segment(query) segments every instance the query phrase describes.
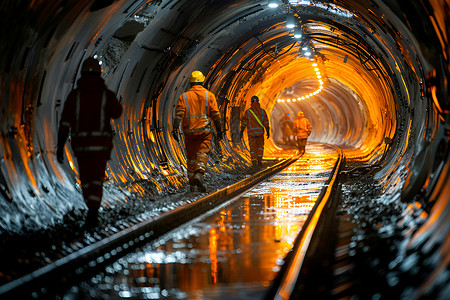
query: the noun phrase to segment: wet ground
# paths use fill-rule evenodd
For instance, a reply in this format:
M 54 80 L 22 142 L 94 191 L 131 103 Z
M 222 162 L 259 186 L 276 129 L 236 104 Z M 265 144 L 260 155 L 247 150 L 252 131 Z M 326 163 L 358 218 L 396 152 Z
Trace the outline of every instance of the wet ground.
M 418 232 L 427 219 L 427 215 L 433 213 L 426 203 L 426 199 L 417 198 L 413 203 L 402 203 L 398 193 L 383 194 L 372 174 L 340 177 L 343 189 L 341 214 L 347 216 L 349 222 L 355 225 L 350 252 L 357 266 L 354 271 L 355 285 L 354 294 L 367 299 L 410 299 L 420 288 L 429 294 L 428 299 L 445 299 L 449 291 L 450 273 L 447 262 L 441 258 L 449 247 L 444 245 L 450 222 L 443 223 L 446 227 L 431 231 L 433 235 L 420 239 L 415 238 L 414 233 Z M 170 247 L 156 244 L 141 251 L 140 259 L 122 260 L 101 274 L 75 288 L 66 299 L 114 299 L 129 298 L 132 291 L 140 294 L 147 293 L 148 298 L 175 295 L 183 297 L 190 293 L 194 296 L 211 295 L 218 299 L 223 289 L 227 291 L 232 279 L 223 277 L 223 260 L 236 250 L 220 243 L 223 238 L 217 222 L 206 225 L 199 221 L 191 230 L 173 240 Z M 44 265 L 53 259 L 53 249 L 60 244 L 83 236 L 80 226 L 84 219 L 76 213 L 66 215 L 63 222 L 49 228 L 42 228 L 27 232 L 2 236 L 1 243 L 0 281 L 12 280 L 8 272 L 9 265 L 18 274 L 36 266 Z M 102 225 L 119 229 L 131 216 L 152 217 L 160 211 L 164 211 L 201 197 L 201 194 L 193 195 L 184 188 L 179 191 L 159 196 L 148 197 L 109 207 L 101 212 Z M 248 204 L 241 204 L 231 212 L 219 216 L 233 242 L 242 235 L 253 236 L 249 226 L 232 229 L 236 217 L 243 218 L 242 211 L 257 211 L 261 206 L 249 204 L 258 200 L 258 194 L 266 193 L 262 184 L 259 191 L 246 194 Z M 186 263 L 174 262 L 177 252 L 188 253 L 185 259 L 197 260 L 197 268 L 204 274 L 197 283 L 198 289 L 189 286 L 183 290 L 161 289 L 160 285 L 173 286 L 168 280 L 179 269 L 190 279 L 190 268 Z M 195 252 L 185 240 L 192 240 L 196 243 L 209 244 L 212 228 L 217 236 L 217 274 L 215 278 L 221 282 L 221 288 L 214 288 L 211 261 L 200 261 L 200 258 L 211 257 L 210 252 Z M 219 173 L 211 170 L 207 174 L 207 186 L 209 190 L 216 190 L 250 175 L 253 170 L 245 169 L 233 174 L 219 169 Z M 252 296 L 262 293 L 265 280 L 246 283 L 245 290 Z M 347 160 L 347 170 L 357 166 L 363 166 L 364 162 Z M 273 274 L 278 262 L 275 258 L 275 264 L 263 268 Z M 275 242 L 277 234 L 272 231 L 270 240 L 277 246 L 285 242 Z M 241 292 L 245 289 L 236 282 L 232 284 L 234 289 Z M 426 283 L 432 274 L 440 279 Z M 444 211 L 440 218 L 449 218 L 448 209 Z M 161 258 L 161 264 L 146 259 Z M 320 175 L 315 170 L 310 169 L 308 174 Z M 307 145 L 307 151 L 314 149 L 315 145 Z M 421 250 L 422 244 L 426 244 L 425 251 Z M 266 161 L 266 166 L 276 162 Z M 303 215 L 298 213 L 299 223 Z M 200 232 L 207 234 L 200 238 Z M 156 281 L 159 277 L 164 279 L 160 282 Z M 237 260 L 234 265 L 241 266 Z M 248 296 L 242 292 L 242 298 Z M 131 273 L 133 280 L 128 279 Z M 243 255 L 242 250 L 238 257 Z
M 111 265 L 89 281 L 72 288 L 66 296 L 74 297 L 84 295 L 97 299 L 110 298 L 159 299 L 261 299 L 279 270 L 285 256 L 292 247 L 293 242 L 303 225 L 333 167 L 336 157 L 335 151 L 316 147 L 310 149 L 309 153 L 279 174 L 264 182 L 241 197 L 232 200 L 208 215 L 198 219 L 191 223 Z

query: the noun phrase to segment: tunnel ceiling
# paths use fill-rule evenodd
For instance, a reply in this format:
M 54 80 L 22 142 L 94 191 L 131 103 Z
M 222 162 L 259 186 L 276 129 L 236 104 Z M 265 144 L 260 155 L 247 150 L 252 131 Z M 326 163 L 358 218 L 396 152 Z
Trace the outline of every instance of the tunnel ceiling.
M 2 132 L 2 184 L 5 198 L 31 189 L 40 194 L 42 190 L 41 174 L 50 174 L 51 180 L 75 183 L 73 178 L 56 164 L 54 156 L 56 132 L 60 112 L 68 93 L 76 86 L 81 62 L 90 55 L 98 55 L 102 61 L 103 75 L 109 88 L 114 91 L 124 106 L 124 115 L 114 123 L 116 145 L 108 174 L 117 181 L 124 182 L 150 178 L 157 172 L 167 173 L 167 164 L 180 171 L 179 162 L 183 162 L 182 152 L 170 137 L 173 108 L 180 94 L 188 88 L 187 78 L 196 68 L 206 74 L 206 86 L 216 94 L 228 133 L 227 151 L 234 154 L 232 111 L 239 106 L 241 112 L 246 108 L 252 95 L 258 95 L 271 117 L 273 136 L 268 142 L 266 155 L 273 156 L 280 150 L 275 138 L 279 132 L 277 121 L 287 111 L 303 110 L 313 125 L 312 141 L 330 143 L 353 149 L 354 157 L 366 157 L 390 166 L 391 172 L 411 144 L 419 145 L 428 135 L 420 134 L 412 138 L 411 132 L 435 132 L 433 128 L 425 129 L 423 125 L 434 126 L 428 120 L 435 111 L 428 111 L 424 94 L 426 74 L 431 70 L 437 72 L 436 86 L 445 87 L 448 61 L 444 50 L 448 40 L 444 28 L 442 9 L 447 6 L 438 1 L 413 1 L 405 7 L 401 1 L 279 1 L 279 8 L 269 9 L 266 1 L 197 1 L 183 0 L 159 1 L 105 0 L 89 1 L 10 1 L 1 3 L 2 28 L 0 68 L 2 76 L 1 128 Z M 285 28 L 287 14 L 294 15 L 303 31 L 302 40 L 293 38 L 293 30 Z M 445 93 L 436 92 L 434 102 L 445 109 Z M 385 138 L 393 139 L 395 145 L 386 155 Z M 308 44 L 315 55 L 306 57 L 302 48 Z M 23 174 L 27 178 L 25 186 L 14 180 Z

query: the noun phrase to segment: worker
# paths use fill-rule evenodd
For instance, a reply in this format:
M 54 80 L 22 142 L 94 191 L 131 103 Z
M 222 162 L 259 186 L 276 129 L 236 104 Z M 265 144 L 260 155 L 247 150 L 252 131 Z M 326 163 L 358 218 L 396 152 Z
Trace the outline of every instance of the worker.
M 204 176 L 208 160 L 208 155 L 211 148 L 211 120 L 213 121 L 217 134 L 217 140 L 220 141 L 223 135 L 222 123 L 215 95 L 204 87 L 205 76 L 199 71 L 193 71 L 190 77 L 190 89 L 181 95 L 175 108 L 175 117 L 174 117 L 172 134 L 175 140 L 179 141 L 179 127 L 181 123 L 185 139 L 185 147 L 187 159 L 187 173 L 191 192 L 206 192 L 206 188 L 204 182 Z
M 264 148 L 264 129 L 266 130 L 266 134 L 267 140 L 270 136 L 269 120 L 266 113 L 264 109 L 262 109 L 259 102 L 259 99 L 256 95 L 251 97 L 251 107 L 246 110 L 241 120 L 240 137 L 242 139 L 244 130 L 247 128 L 247 133 L 250 151 L 251 161 L 253 167 L 261 167 Z
M 107 88 L 101 74 L 102 70 L 99 62 L 96 58 L 90 57 L 83 62 L 81 70 L 81 76 L 77 83 L 78 87 L 70 92 L 64 105 L 59 126 L 57 146 L 57 161 L 62 164 L 64 160 L 64 152 L 65 144 L 70 132 L 72 149 L 78 165 L 80 182 L 84 199 L 88 209 L 85 226 L 91 228 L 98 225 L 98 212 L 102 198 L 106 164 L 109 159 L 113 145 L 113 136 L 110 121 L 120 117 L 123 109 L 113 92 Z
M 306 143 L 308 138 L 312 131 L 312 127 L 310 122 L 306 117 L 305 119 L 304 114 L 301 110 L 297 114 L 297 119 L 294 121 L 293 130 L 297 137 L 297 146 L 299 151 L 299 155 L 302 156 L 305 152 Z
M 284 116 L 280 119 L 279 124 L 282 131 L 282 137 L 283 143 L 287 145 L 290 144 L 293 136 L 292 128 L 293 124 L 293 122 L 291 121 L 289 112 L 286 112 Z

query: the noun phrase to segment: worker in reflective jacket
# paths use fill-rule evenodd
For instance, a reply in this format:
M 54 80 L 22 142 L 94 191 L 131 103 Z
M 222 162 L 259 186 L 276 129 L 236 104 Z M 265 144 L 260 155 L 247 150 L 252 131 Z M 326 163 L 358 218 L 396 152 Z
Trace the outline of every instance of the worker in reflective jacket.
M 293 137 L 292 129 L 293 123 L 290 118 L 290 115 L 287 111 L 285 115 L 285 116 L 282 117 L 279 122 L 281 130 L 282 130 L 282 137 L 284 144 L 288 145 L 289 143 L 290 145 L 291 137 L 292 135 Z
M 262 161 L 264 146 L 264 129 L 266 130 L 267 140 L 270 136 L 269 120 L 266 113 L 264 109 L 262 109 L 259 102 L 259 98 L 256 96 L 252 96 L 251 101 L 251 107 L 247 110 L 245 112 L 241 120 L 240 137 L 242 139 L 244 130 L 247 128 L 247 133 L 249 144 L 251 160 L 254 167 L 262 166 Z
M 84 199 L 88 208 L 88 214 L 85 224 L 88 228 L 97 225 L 98 210 L 101 204 L 103 183 L 105 179 L 105 168 L 113 146 L 112 137 L 111 119 L 119 118 L 122 113 L 122 107 L 113 92 L 108 90 L 101 75 L 102 70 L 98 60 L 90 56 L 82 65 L 81 76 L 77 83 L 78 87 L 70 92 L 64 106 L 60 121 L 57 146 L 57 158 L 60 163 L 64 163 L 64 147 L 70 131 L 72 149 L 78 165 L 80 181 Z
M 222 138 L 223 134 L 220 115 L 215 95 L 202 86 L 206 77 L 199 71 L 193 71 L 190 77 L 190 89 L 181 95 L 175 108 L 175 114 L 172 134 L 175 140 L 179 141 L 178 134 L 178 129 L 181 123 L 183 132 L 185 137 L 185 147 L 187 159 L 187 170 L 190 187 L 190 191 L 195 191 L 206 192 L 206 188 L 203 180 L 209 156 L 208 155 L 211 149 L 211 124 L 210 119 L 214 122 L 219 142 Z
M 305 119 L 304 114 L 301 110 L 297 114 L 297 118 L 294 122 L 293 129 L 296 134 L 297 138 L 297 146 L 299 150 L 299 155 L 303 155 L 305 152 L 305 148 L 307 139 L 311 133 L 312 131 L 312 127 L 310 122 L 306 117 Z

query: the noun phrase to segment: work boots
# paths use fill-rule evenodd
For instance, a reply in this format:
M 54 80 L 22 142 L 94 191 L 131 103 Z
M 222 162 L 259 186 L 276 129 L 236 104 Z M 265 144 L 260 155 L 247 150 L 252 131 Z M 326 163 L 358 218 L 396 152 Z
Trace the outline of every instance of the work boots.
M 191 191 L 192 189 L 192 185 L 196 186 L 199 192 L 206 192 L 206 188 L 204 184 L 203 179 L 204 174 L 200 172 L 196 172 L 192 180 Z

